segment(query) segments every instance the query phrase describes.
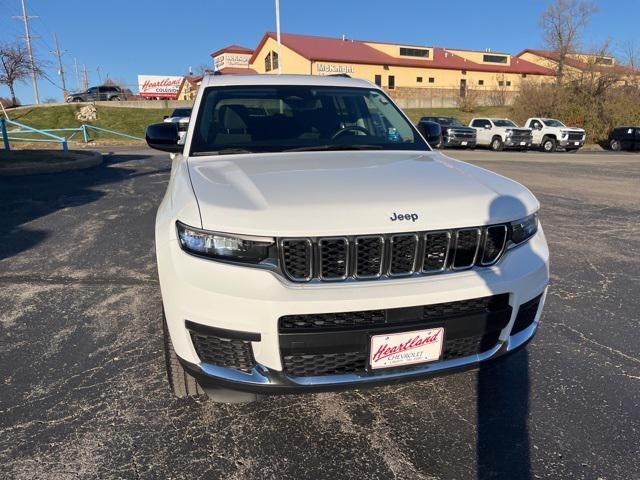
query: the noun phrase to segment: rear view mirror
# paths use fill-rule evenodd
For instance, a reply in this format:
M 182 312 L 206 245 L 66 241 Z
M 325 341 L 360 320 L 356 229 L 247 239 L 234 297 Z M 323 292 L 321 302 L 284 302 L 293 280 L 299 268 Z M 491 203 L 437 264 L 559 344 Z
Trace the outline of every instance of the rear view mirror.
M 165 122 L 149 125 L 146 130 L 146 139 L 147 143 L 151 148 L 163 151 L 175 153 L 181 152 L 183 149 L 183 145 L 178 145 L 179 137 L 177 124 Z

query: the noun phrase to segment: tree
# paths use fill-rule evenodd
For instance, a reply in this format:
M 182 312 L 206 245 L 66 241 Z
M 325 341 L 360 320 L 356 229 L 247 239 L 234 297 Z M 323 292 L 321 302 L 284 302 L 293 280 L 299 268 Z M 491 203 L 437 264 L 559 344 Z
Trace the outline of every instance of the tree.
M 545 40 L 548 49 L 553 51 L 556 55 L 557 68 L 557 82 L 561 83 L 564 77 L 567 58 L 570 54 L 579 50 L 582 32 L 597 9 L 595 5 L 585 0 L 555 0 L 543 13 L 541 19 L 541 25 L 544 32 Z
M 8 43 L 0 45 L 0 84 L 6 85 L 9 89 L 12 103 L 16 105 L 17 101 L 15 94 L 15 83 L 26 80 L 31 74 L 32 67 L 27 50 L 19 44 L 14 44 Z M 33 66 L 37 75 L 43 74 L 40 68 L 37 64 Z

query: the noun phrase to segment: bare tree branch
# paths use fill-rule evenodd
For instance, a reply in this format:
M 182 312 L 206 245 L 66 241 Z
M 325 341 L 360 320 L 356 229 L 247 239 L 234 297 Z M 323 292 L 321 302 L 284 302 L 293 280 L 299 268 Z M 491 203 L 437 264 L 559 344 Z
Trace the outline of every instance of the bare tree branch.
M 561 83 L 565 73 L 566 62 L 568 55 L 580 49 L 582 32 L 597 9 L 595 5 L 585 0 L 556 0 L 543 14 L 541 18 L 541 25 L 544 32 L 545 42 L 548 49 L 553 51 L 557 56 L 557 82 Z
M 15 105 L 17 101 L 15 94 L 15 83 L 24 81 L 31 75 L 32 67 L 30 59 L 26 48 L 18 44 L 7 43 L 0 45 L 0 84 L 6 85 L 9 89 L 11 96 L 12 103 Z M 33 67 L 37 76 L 44 74 L 41 68 L 37 62 Z

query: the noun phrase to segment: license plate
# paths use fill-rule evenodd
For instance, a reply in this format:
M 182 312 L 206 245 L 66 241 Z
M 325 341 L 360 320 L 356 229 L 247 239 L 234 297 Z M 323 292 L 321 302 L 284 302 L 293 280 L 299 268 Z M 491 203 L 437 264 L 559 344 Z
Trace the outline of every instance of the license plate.
M 524 142 L 520 142 L 521 147 L 522 146 L 526 145 L 526 142 L 522 141 Z
M 440 359 L 443 347 L 444 327 L 390 334 L 375 335 L 371 337 L 369 363 L 372 370 L 436 361 Z
M 579 142 L 574 142 L 574 145 L 577 145 L 575 146 L 579 145 Z
M 462 146 L 466 146 L 468 143 L 467 141 L 462 141 L 461 144 Z

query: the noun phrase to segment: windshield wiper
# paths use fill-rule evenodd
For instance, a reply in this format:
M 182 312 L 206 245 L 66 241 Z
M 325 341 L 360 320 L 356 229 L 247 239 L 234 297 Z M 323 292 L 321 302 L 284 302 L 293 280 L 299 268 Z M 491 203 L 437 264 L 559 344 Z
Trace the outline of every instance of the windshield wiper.
M 344 145 L 328 144 L 326 145 L 322 145 L 302 147 L 282 150 L 285 152 L 310 151 L 318 151 L 341 150 L 380 150 L 384 147 L 380 145 L 369 145 L 365 144 L 359 145 Z
M 227 148 L 215 151 L 210 151 L 194 152 L 192 156 L 200 156 L 221 155 L 234 154 L 255 153 L 252 151 L 247 149 L 239 148 Z

